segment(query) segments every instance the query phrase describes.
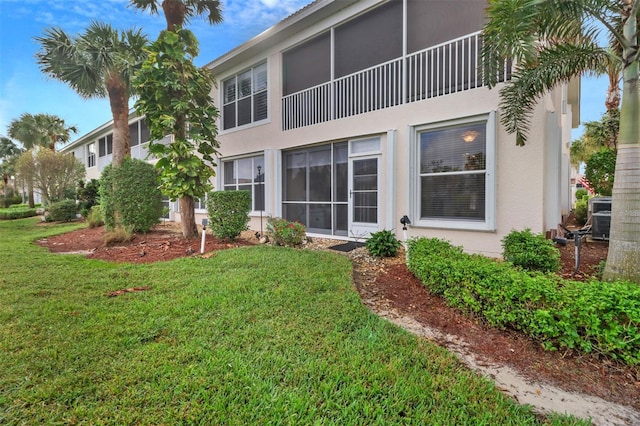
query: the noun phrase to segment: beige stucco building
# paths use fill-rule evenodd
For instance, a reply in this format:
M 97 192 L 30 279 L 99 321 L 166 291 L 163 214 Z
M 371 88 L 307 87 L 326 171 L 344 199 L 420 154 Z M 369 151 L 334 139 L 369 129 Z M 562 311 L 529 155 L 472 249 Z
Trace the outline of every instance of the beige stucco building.
M 531 228 L 536 233 L 555 228 L 570 208 L 570 170 L 568 152 L 571 128 L 578 123 L 579 84 L 562 86 L 541 99 L 533 114 L 528 145 L 519 148 L 500 123 L 499 86 L 490 90 L 484 84 L 480 65 L 481 29 L 484 22 L 485 0 L 317 0 L 258 36 L 206 65 L 220 82 L 213 96 L 220 110 L 219 130 L 220 156 L 215 184 L 216 190 L 250 189 L 253 198 L 252 229 L 260 230 L 260 216 L 278 216 L 304 223 L 310 235 L 342 239 L 359 239 L 381 229 L 392 229 L 402 238 L 400 219 L 405 215 L 411 220 L 407 236 L 443 237 L 471 252 L 500 256 L 502 238 L 513 229 Z M 109 122 L 65 148 L 86 161 L 88 178 L 97 178 L 109 158 Z M 133 157 L 144 158 L 148 133 L 143 121 L 131 114 Z M 510 67 L 505 65 L 502 80 L 510 79 Z M 179 221 L 179 213 L 172 212 L 172 218 Z

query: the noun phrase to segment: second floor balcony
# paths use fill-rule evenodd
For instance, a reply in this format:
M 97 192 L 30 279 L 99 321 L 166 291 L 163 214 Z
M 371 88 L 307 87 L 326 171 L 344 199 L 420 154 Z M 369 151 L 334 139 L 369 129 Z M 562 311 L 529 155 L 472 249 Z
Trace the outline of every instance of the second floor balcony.
M 283 97 L 282 102 L 282 130 L 289 130 L 419 101 L 469 90 L 487 85 L 482 74 L 481 53 L 482 41 L 480 31 L 449 41 L 327 82 Z M 498 77 L 500 81 L 509 80 L 511 73 L 511 65 L 506 63 Z

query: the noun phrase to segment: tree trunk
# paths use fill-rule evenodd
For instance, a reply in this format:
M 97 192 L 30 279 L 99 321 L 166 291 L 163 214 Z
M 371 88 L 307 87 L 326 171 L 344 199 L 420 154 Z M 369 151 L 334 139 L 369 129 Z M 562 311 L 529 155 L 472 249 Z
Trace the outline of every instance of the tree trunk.
M 175 32 L 176 27 L 178 26 L 182 27 L 184 23 L 186 12 L 186 7 L 182 0 L 165 0 L 161 3 L 167 24 L 167 30 L 170 31 Z
M 125 159 L 131 156 L 130 148 L 129 115 L 128 98 L 129 100 L 128 91 L 126 85 L 119 76 L 113 76 L 107 80 L 107 87 L 113 119 L 113 150 L 112 163 L 114 167 L 119 167 Z
M 33 185 L 33 183 L 30 179 L 28 182 L 28 202 L 29 208 L 35 208 L 34 190 Z
M 604 279 L 610 281 L 624 279 L 640 284 L 640 226 L 638 222 L 640 215 L 640 196 L 638 184 L 640 180 L 640 144 L 622 144 L 618 143 L 618 147 L 614 185 L 612 198 L 611 228 L 610 233 L 609 250 L 604 273 Z
M 640 140 L 640 94 L 638 86 L 640 73 L 639 61 L 633 61 L 623 69 L 623 88 L 620 124 L 615 175 L 612 197 L 611 227 L 610 232 L 609 250 L 603 278 L 609 281 L 625 279 L 640 284 L 640 228 L 639 224 L 640 214 Z M 624 27 L 624 35 L 627 40 L 636 40 L 636 28 L 635 16 L 626 20 Z M 632 43 L 630 48 L 625 49 L 624 58 L 634 57 L 636 53 L 635 43 Z
M 181 225 L 182 233 L 184 238 L 190 238 L 194 237 L 198 235 L 198 230 L 195 221 L 195 203 L 193 197 L 187 195 L 183 195 L 179 200 L 179 208 L 181 216 Z

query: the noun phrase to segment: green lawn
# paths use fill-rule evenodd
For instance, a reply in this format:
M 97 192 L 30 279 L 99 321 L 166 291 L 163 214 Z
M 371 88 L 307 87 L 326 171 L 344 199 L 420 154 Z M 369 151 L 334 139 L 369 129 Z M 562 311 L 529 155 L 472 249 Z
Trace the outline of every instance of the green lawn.
M 541 419 L 497 392 L 492 384 L 467 370 L 451 354 L 372 315 L 361 303 L 351 284 L 348 258 L 335 254 L 262 246 L 223 251 L 208 259 L 193 258 L 146 265 L 111 264 L 74 255 L 54 255 L 32 243 L 35 239 L 72 229 L 78 225 L 37 226 L 34 218 L 0 222 L 0 424 L 224 424 L 235 425 L 272 424 L 313 425 L 464 424 L 579 424 L 566 418 Z M 106 298 L 108 291 L 135 286 L 151 286 L 151 290 Z

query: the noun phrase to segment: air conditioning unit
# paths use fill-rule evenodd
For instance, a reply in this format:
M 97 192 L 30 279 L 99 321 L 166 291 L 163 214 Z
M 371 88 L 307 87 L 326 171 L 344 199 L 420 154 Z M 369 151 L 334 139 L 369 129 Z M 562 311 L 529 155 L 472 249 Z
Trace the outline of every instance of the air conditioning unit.
M 592 239 L 601 240 L 609 240 L 610 231 L 611 213 L 610 211 L 600 211 L 592 214 L 592 224 L 591 235 Z
M 589 211 L 594 214 L 600 212 L 605 212 L 603 211 L 611 212 L 612 197 L 594 197 L 589 199 Z

